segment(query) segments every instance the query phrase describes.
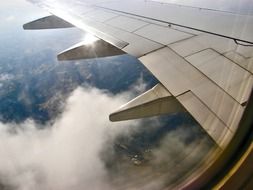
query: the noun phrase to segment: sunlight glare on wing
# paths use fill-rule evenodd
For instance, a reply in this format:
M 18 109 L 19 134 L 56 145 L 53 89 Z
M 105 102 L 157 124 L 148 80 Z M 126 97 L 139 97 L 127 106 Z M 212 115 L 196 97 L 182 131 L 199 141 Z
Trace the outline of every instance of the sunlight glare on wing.
M 99 40 L 98 39 L 98 38 L 91 34 L 87 33 L 85 36 L 83 41 L 84 45 L 90 45 Z

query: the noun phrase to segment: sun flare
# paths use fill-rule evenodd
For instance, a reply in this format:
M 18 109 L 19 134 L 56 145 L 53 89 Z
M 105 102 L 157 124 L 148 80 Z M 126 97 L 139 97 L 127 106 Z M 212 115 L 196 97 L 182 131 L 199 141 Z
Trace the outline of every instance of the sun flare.
M 85 45 L 90 45 L 97 41 L 99 39 L 93 35 L 88 33 L 88 34 L 85 35 L 83 42 Z

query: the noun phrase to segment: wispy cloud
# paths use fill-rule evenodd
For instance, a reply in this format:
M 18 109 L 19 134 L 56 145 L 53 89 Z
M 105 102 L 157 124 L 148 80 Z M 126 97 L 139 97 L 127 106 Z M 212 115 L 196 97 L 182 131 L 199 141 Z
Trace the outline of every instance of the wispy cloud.
M 13 79 L 15 77 L 13 75 L 5 73 L 1 73 L 3 74 L 0 74 L 0 82 Z
M 11 15 L 7 17 L 6 18 L 5 20 L 10 22 L 11 21 L 12 21 L 16 19 L 15 16 Z

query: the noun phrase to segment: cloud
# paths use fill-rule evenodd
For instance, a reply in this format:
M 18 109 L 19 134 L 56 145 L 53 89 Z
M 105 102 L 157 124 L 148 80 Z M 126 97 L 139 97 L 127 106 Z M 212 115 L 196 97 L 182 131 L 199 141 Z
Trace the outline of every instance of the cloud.
M 143 77 L 143 73 L 141 73 L 140 76 L 132 86 L 130 86 L 131 91 L 132 95 L 136 96 L 143 93 L 147 90 L 147 84 L 144 80 Z
M 105 155 L 109 157 L 104 159 L 111 164 L 111 180 L 117 189 L 146 190 L 152 190 L 171 189 L 177 183 L 179 183 L 197 167 L 204 161 L 206 154 L 215 147 L 213 143 L 196 125 L 183 124 L 174 124 L 167 126 L 169 122 L 164 122 L 157 118 L 153 118 L 143 122 L 142 122 L 138 130 L 131 134 L 130 136 L 123 134 L 119 135 L 117 140 L 113 141 L 118 144 L 118 148 L 122 151 L 130 152 L 130 154 L 125 154 Z M 140 146 L 145 146 L 140 152 Z M 173 129 L 172 125 L 177 126 Z
M 99 155 L 108 138 L 112 138 L 123 131 L 127 132 L 130 126 L 136 124 L 132 122 L 111 123 L 108 119 L 108 114 L 126 101 L 124 95 L 114 96 L 98 90 L 89 88 L 85 90 L 78 87 L 68 100 L 64 113 L 56 120 L 54 124 L 46 126 L 43 129 L 32 121 L 27 121 L 21 125 L 11 124 L 0 124 L 0 182 L 8 187 L 19 190 L 42 190 L 49 189 L 58 190 L 71 189 L 75 190 L 84 189 L 111 189 L 106 177 L 106 171 Z
M 1 74 L 0 75 L 0 82 L 3 82 L 9 80 L 11 80 L 15 77 L 13 75 L 5 73 Z
M 21 124 L 10 123 L 6 124 L 0 123 L 0 184 L 3 184 L 6 189 L 17 190 L 66 190 L 70 189 L 75 190 L 85 189 L 92 190 L 113 190 L 117 189 L 148 190 L 161 189 L 184 175 L 197 165 L 212 146 L 206 137 L 198 131 L 196 127 L 181 125 L 171 130 L 170 126 L 162 127 L 165 123 L 157 118 L 142 120 L 113 123 L 109 122 L 108 115 L 132 97 L 132 93 L 123 93 L 119 95 L 113 95 L 103 91 L 93 88 L 88 87 L 84 88 L 77 88 L 68 99 L 63 113 L 52 123 L 45 126 L 41 126 L 29 120 Z M 115 153 L 115 145 L 117 146 L 119 151 Z M 141 146 L 144 146 L 143 151 L 139 151 Z
M 16 19 L 16 17 L 12 15 L 9 16 L 5 18 L 7 19 L 4 20 L 8 21 L 12 21 Z

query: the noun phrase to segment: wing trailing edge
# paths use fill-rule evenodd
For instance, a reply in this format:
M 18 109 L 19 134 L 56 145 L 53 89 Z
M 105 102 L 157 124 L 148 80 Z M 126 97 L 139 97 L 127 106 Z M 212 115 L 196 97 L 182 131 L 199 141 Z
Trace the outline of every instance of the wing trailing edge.
M 164 114 L 171 114 L 173 113 L 185 111 L 184 107 L 180 104 L 178 100 L 167 91 L 161 84 L 157 84 L 156 86 L 132 100 L 126 104 L 120 107 L 120 109 L 113 113 L 109 116 L 110 121 L 118 121 L 142 118 L 156 116 Z

